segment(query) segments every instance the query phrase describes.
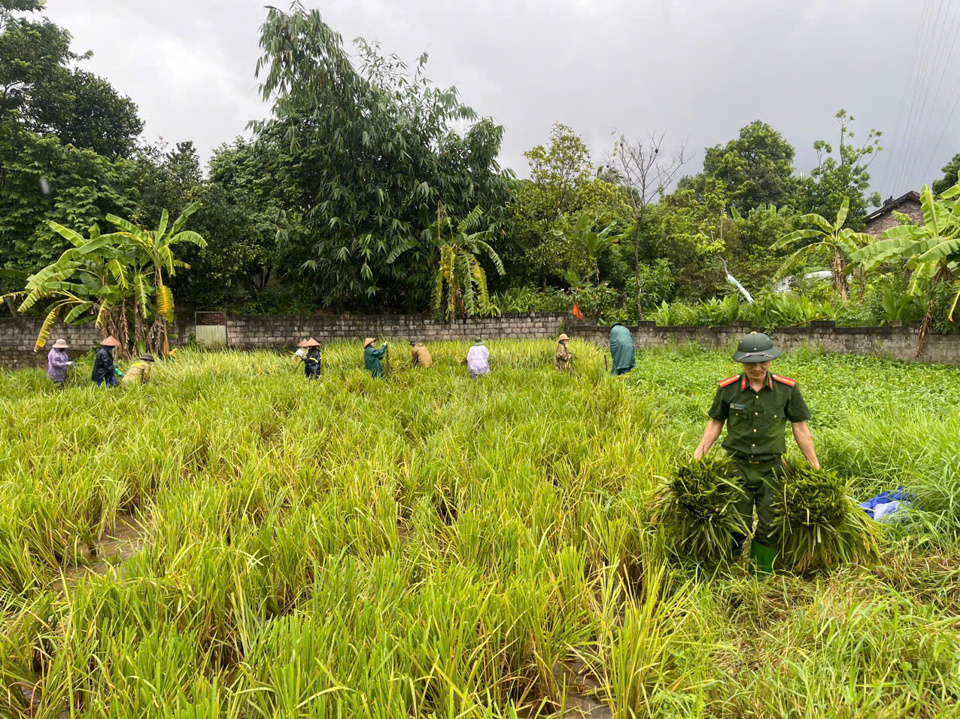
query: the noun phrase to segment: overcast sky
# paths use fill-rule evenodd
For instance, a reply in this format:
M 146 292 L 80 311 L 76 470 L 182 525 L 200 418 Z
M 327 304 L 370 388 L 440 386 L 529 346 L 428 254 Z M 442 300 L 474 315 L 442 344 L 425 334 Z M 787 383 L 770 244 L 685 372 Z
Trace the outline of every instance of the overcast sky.
M 657 131 L 694 152 L 697 166 L 706 147 L 732 139 L 742 125 L 759 118 L 780 130 L 797 149 L 797 168 L 808 172 L 815 160 L 811 145 L 816 138 L 837 139 L 835 112 L 843 106 L 856 117 L 855 129 L 862 138 L 871 126 L 883 131 L 884 151 L 871 167 L 873 186 L 885 196 L 897 195 L 940 177 L 940 169 L 960 148 L 960 0 L 476 0 L 304 0 L 349 42 L 357 36 L 380 41 L 384 49 L 412 63 L 423 50 L 430 52 L 429 76 L 442 85 L 456 84 L 464 101 L 506 127 L 501 162 L 522 176 L 528 173 L 523 151 L 545 141 L 555 120 L 570 125 L 585 138 L 597 162 L 606 158 L 614 130 L 638 137 Z M 139 105 L 148 140 L 194 141 L 205 157 L 218 145 L 244 132 L 247 121 L 265 116 L 254 76 L 259 28 L 265 16 L 264 0 L 48 0 L 47 15 L 74 33 L 75 49 L 95 52 L 84 67 L 104 76 Z

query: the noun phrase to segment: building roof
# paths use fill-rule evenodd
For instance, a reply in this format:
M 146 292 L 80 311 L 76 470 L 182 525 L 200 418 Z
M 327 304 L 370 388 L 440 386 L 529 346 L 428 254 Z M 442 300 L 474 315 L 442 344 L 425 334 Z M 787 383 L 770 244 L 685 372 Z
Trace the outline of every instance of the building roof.
M 900 197 L 895 199 L 891 197 L 884 202 L 883 206 L 866 216 L 864 222 L 868 224 L 873 221 L 895 210 L 904 204 L 911 201 L 920 204 L 920 199 L 919 194 L 915 191 L 909 191 Z

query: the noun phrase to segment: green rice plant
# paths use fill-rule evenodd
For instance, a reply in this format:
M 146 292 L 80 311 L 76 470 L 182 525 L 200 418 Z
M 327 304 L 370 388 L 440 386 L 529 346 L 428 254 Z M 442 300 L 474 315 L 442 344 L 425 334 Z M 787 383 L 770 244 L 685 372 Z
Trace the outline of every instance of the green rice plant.
M 789 468 L 783 483 L 783 491 L 774 500 L 773 507 L 775 515 L 773 527 L 779 550 L 778 560 L 780 564 L 798 572 L 829 570 L 846 563 L 858 563 L 874 561 L 879 557 L 879 531 L 876 525 L 850 497 L 848 484 L 832 471 L 801 467 Z
M 749 532 L 736 508 L 737 502 L 744 496 L 735 470 L 727 458 L 708 455 L 702 459 L 677 468 L 672 478 L 665 483 L 658 499 L 657 520 L 667 536 L 667 544 L 680 559 L 694 559 L 712 566 L 730 560 L 734 535 L 746 536 Z

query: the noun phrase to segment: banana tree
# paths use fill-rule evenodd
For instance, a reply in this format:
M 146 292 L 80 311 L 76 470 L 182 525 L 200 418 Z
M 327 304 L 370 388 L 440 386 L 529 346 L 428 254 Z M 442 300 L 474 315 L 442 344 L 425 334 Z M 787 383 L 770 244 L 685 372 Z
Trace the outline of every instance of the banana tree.
M 446 212 L 444 205 L 439 203 L 436 220 L 426 229 L 424 234 L 434 246 L 435 256 L 438 260 L 433 293 L 433 307 L 438 312 L 442 312 L 447 320 L 470 315 L 490 314 L 493 308 L 489 297 L 486 272 L 478 257 L 486 254 L 500 275 L 504 275 L 505 271 L 500 257 L 487 241 L 490 230 L 473 231 L 481 222 L 482 210 L 478 205 L 456 226 Z
M 121 343 L 119 354 L 126 359 L 132 343 L 141 343 L 153 353 L 169 352 L 168 323 L 173 320 L 173 296 L 164 278 L 174 275 L 177 268 L 187 266 L 173 255 L 173 249 L 177 244 L 190 243 L 203 247 L 207 244 L 198 233 L 184 231 L 183 226 L 200 205 L 192 205 L 170 227 L 168 213 L 164 210 L 158 231 L 145 231 L 116 216 L 108 215 L 107 219 L 121 231 L 102 235 L 97 224 L 91 227 L 86 238 L 75 231 L 52 222 L 48 225 L 72 245 L 56 261 L 27 278 L 24 290 L 6 295 L 2 299 L 20 299 L 19 313 L 45 304 L 46 315 L 36 341 L 35 351 L 45 346 L 55 321 L 61 320 L 68 325 L 94 321 L 102 336 L 113 335 Z
M 113 335 L 122 343 L 121 355 L 125 356 L 127 349 L 126 299 L 129 286 L 129 253 L 122 238 L 116 234 L 101 235 L 98 225 L 91 226 L 87 237 L 51 221 L 49 227 L 73 245 L 54 262 L 36 273 L 28 276 L 24 290 L 8 294 L 4 298 L 20 298 L 19 312 L 24 313 L 41 304 L 46 304 L 46 314 L 35 344 L 35 352 L 45 346 L 54 323 L 60 318 L 67 324 L 80 324 L 94 320 L 102 336 Z
M 120 230 L 116 234 L 124 238 L 134 250 L 134 262 L 130 282 L 138 310 L 135 314 L 135 336 L 137 341 L 150 348 L 169 352 L 168 326 L 174 319 L 174 300 L 172 292 L 165 279 L 176 275 L 177 268 L 190 268 L 187 264 L 177 259 L 173 250 L 179 244 L 191 244 L 203 248 L 208 245 L 199 233 L 183 229 L 190 217 L 200 209 L 200 202 L 190 205 L 170 226 L 168 210 L 163 210 L 159 226 L 156 231 L 145 230 L 122 218 L 112 215 L 107 215 L 107 220 Z
M 830 261 L 834 288 L 839 292 L 843 300 L 847 300 L 849 289 L 846 277 L 847 266 L 854 254 L 863 246 L 874 242 L 872 236 L 856 232 L 849 228 L 843 228 L 849 212 L 850 198 L 844 198 L 842 205 L 833 223 L 815 212 L 797 217 L 797 223 L 801 225 L 813 225 L 804 229 L 798 229 L 784 236 L 773 245 L 773 249 L 787 249 L 805 243 L 794 252 L 792 257 L 821 257 Z
M 924 223 L 920 225 L 902 225 L 888 229 L 881 240 L 858 250 L 851 259 L 866 269 L 872 269 L 885 262 L 892 261 L 902 262 L 912 272 L 907 292 L 913 296 L 919 296 L 927 286 L 953 282 L 960 268 L 960 182 L 935 199 L 929 187 L 924 186 L 920 194 Z M 923 350 L 926 333 L 933 318 L 934 301 L 931 297 L 921 326 L 917 355 Z M 953 320 L 960 294 L 959 288 L 951 300 L 949 319 Z
M 586 213 L 581 213 L 575 222 L 554 230 L 555 234 L 567 240 L 572 244 L 580 248 L 586 256 L 592 280 L 599 284 L 600 280 L 599 259 L 604 250 L 610 246 L 629 236 L 633 233 L 633 226 L 629 227 L 626 231 L 618 232 L 618 223 L 614 222 L 609 224 L 599 231 L 594 230 L 594 218 Z

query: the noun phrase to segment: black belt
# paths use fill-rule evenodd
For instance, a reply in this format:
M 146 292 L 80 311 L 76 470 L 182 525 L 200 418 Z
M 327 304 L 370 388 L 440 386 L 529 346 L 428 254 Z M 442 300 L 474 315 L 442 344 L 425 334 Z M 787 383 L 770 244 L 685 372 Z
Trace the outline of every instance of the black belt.
M 744 462 L 755 465 L 766 464 L 778 461 L 780 459 L 780 455 L 761 455 L 760 457 L 739 455 L 731 453 L 731 457 L 736 461 Z

